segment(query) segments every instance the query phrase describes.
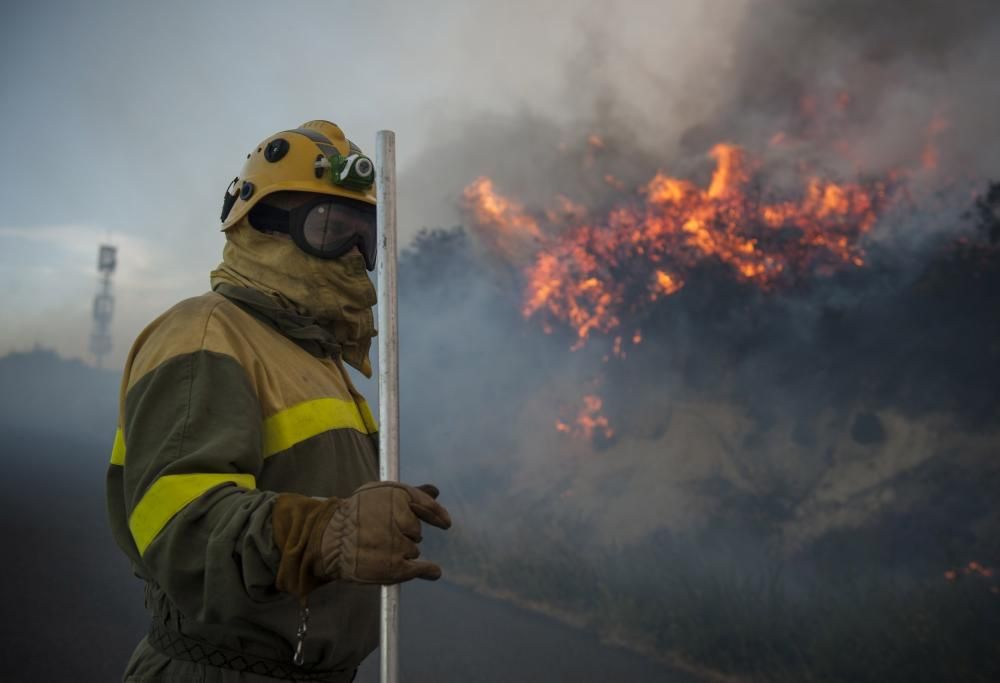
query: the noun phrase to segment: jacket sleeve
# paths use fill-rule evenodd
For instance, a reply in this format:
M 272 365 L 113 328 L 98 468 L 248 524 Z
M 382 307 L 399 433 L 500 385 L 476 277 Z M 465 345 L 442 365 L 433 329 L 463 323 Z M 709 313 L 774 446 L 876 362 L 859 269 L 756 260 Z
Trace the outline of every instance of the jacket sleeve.
M 274 581 L 281 556 L 272 538 L 271 511 L 276 494 L 256 489 L 256 479 L 263 465 L 261 441 L 261 407 L 246 372 L 234 357 L 218 352 L 199 350 L 171 357 L 133 382 L 125 394 L 121 416 L 123 439 L 121 482 L 122 507 L 133 546 L 131 554 L 142 577 L 158 585 L 183 615 L 204 623 L 222 623 L 247 615 L 260 607 L 260 603 L 281 598 Z

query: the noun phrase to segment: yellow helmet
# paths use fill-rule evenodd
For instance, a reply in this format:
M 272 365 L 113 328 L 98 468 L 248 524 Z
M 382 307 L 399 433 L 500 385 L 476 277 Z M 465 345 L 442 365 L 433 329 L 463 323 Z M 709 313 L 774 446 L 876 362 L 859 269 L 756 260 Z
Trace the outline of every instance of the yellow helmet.
M 374 181 L 374 164 L 355 144 L 348 139 L 336 124 L 323 120 L 315 120 L 304 123 L 296 129 L 280 132 L 265 139 L 249 154 L 240 173 L 230 184 L 225 194 L 221 217 L 223 231 L 228 230 L 247 214 L 255 204 L 268 195 L 281 191 L 300 191 L 331 195 L 361 201 L 372 205 L 376 203 Z

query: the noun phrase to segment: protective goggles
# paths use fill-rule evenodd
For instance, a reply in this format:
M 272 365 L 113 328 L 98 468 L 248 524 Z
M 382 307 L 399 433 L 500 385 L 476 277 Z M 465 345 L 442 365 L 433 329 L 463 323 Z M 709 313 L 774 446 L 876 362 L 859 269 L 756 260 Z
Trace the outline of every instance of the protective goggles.
M 373 205 L 358 201 L 330 196 L 323 196 L 290 210 L 281 209 L 261 201 L 251 209 L 249 217 L 252 224 L 258 230 L 289 234 L 296 245 L 304 252 L 323 259 L 333 259 L 343 256 L 356 246 L 364 257 L 367 269 L 374 270 L 377 252 L 376 211 Z

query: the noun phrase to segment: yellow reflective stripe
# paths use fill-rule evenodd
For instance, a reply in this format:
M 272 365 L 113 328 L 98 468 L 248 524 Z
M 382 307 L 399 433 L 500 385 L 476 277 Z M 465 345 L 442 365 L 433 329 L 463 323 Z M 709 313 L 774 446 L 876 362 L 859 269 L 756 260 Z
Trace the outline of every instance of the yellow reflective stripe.
M 231 482 L 239 486 L 250 489 L 255 488 L 256 483 L 254 475 L 227 473 L 200 473 L 198 474 L 179 474 L 162 476 L 151 485 L 133 511 L 129 519 L 129 527 L 139 552 L 143 554 L 149 545 L 170 520 L 187 505 L 208 490 L 222 483 Z
M 123 433 L 120 427 L 116 431 L 111 456 L 110 463 L 114 465 L 124 465 L 125 459 L 125 445 Z
M 303 402 L 274 414 L 263 421 L 263 456 L 267 458 L 311 437 L 333 429 L 350 428 L 362 433 L 369 433 L 368 427 L 357 404 L 352 400 L 329 398 L 323 398 Z
M 362 400 L 359 405 L 360 407 L 362 418 L 367 428 L 368 433 L 372 434 L 378 432 L 378 425 L 368 405 L 367 401 Z

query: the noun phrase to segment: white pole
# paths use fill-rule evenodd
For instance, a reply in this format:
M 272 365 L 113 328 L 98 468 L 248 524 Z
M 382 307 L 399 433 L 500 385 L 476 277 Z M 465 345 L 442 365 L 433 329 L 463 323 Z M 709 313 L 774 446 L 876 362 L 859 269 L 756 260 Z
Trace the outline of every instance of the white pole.
M 397 270 L 396 181 L 395 164 L 395 137 L 393 131 L 383 130 L 376 133 L 376 172 L 378 255 L 377 265 L 378 325 L 379 448 L 380 478 L 384 480 L 399 480 L 399 444 Z M 400 589 L 399 584 L 381 587 L 380 669 L 381 683 L 397 683 L 399 675 L 398 658 L 399 603 Z

